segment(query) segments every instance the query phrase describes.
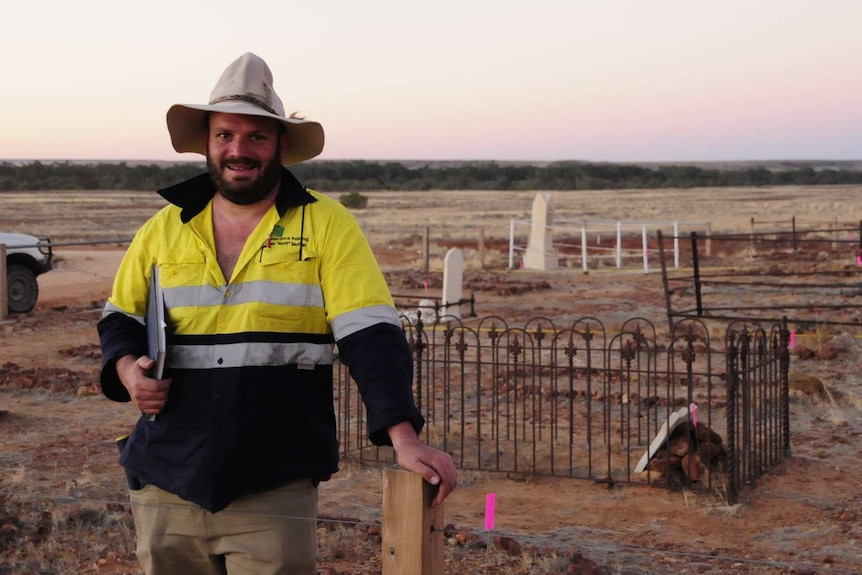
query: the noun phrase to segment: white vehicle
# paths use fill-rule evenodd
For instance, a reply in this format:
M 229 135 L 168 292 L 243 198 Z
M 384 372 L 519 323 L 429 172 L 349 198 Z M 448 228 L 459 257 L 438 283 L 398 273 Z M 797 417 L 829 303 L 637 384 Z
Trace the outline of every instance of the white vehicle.
M 27 234 L 9 233 L 0 232 L 0 244 L 6 244 L 6 264 L 8 311 L 12 313 L 26 313 L 33 309 L 37 302 L 39 290 L 37 276 L 52 269 L 53 254 L 50 239 L 41 239 Z

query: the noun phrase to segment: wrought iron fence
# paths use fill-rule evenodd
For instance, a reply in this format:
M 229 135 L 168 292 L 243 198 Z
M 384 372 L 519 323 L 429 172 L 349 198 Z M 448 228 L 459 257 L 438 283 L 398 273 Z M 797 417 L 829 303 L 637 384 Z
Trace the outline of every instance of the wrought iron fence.
M 403 318 L 405 331 L 414 353 L 415 399 L 427 419 L 423 440 L 452 454 L 459 469 L 581 478 L 604 482 L 656 483 L 722 490 L 732 502 L 740 489 L 789 454 L 788 341 L 786 325 L 750 330 L 738 323 L 728 329 L 723 349 L 715 349 L 706 324 L 690 318 L 677 323 L 668 341 L 661 341 L 652 321 L 633 317 L 611 332 L 597 317 L 584 317 L 567 326 L 557 326 L 551 318 L 537 317 L 516 328 L 497 316 L 471 320 L 469 324 L 449 317 L 425 326 L 421 317 Z M 392 448 L 372 446 L 367 440 L 364 407 L 345 367 L 338 364 L 335 389 L 341 453 L 343 458 L 377 462 L 393 462 Z

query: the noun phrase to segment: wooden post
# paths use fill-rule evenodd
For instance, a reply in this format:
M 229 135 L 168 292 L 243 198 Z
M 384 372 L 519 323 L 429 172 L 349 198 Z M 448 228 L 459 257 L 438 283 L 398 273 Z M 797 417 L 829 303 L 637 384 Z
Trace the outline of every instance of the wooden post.
M 431 502 L 437 491 L 437 487 L 431 485 L 417 474 L 399 469 L 384 469 L 382 543 L 382 575 L 443 575 L 444 560 L 443 505 L 432 509 Z
M 6 244 L 0 244 L 0 321 L 7 319 L 8 309 L 7 277 L 6 258 Z

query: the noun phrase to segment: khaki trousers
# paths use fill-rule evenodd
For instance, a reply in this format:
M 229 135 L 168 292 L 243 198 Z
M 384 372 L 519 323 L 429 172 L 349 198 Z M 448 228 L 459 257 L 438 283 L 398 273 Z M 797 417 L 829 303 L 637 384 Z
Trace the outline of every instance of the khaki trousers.
M 129 492 L 137 537 L 136 553 L 146 575 L 316 575 L 316 543 L 315 539 L 318 493 L 311 480 L 301 479 L 270 491 L 244 496 L 217 513 L 212 513 L 152 485 Z

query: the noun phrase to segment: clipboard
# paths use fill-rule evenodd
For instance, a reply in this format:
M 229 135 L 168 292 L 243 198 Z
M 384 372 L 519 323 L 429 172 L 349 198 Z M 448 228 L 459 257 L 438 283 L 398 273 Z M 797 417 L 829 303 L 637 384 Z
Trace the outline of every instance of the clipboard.
M 153 379 L 161 379 L 163 376 L 166 352 L 166 329 L 164 295 L 160 282 L 158 264 L 153 264 L 146 320 L 148 339 L 148 355 L 156 361 L 152 375 Z
M 152 268 L 151 280 L 146 319 L 146 324 L 148 339 L 148 354 L 155 362 L 151 377 L 155 379 L 162 379 L 164 371 L 166 352 L 166 329 L 164 295 L 160 282 L 159 269 L 158 264 L 154 264 Z M 147 419 L 154 422 L 156 415 L 150 414 Z

